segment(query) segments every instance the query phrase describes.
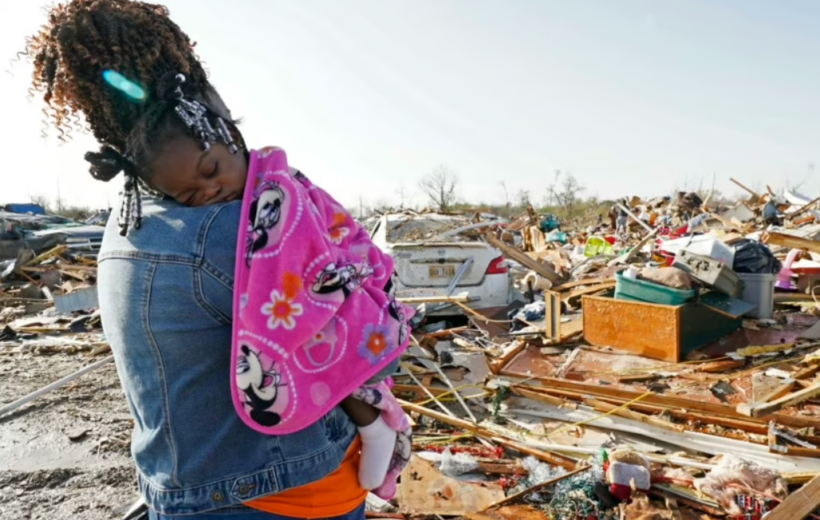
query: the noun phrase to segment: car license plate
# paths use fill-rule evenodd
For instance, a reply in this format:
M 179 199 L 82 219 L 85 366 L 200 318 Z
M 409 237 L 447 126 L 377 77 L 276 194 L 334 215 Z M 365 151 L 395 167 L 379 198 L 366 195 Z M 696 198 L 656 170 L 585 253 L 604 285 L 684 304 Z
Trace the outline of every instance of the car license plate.
M 434 266 L 429 266 L 429 275 L 431 279 L 436 278 L 453 278 L 455 275 L 455 266 L 451 265 L 438 265 Z

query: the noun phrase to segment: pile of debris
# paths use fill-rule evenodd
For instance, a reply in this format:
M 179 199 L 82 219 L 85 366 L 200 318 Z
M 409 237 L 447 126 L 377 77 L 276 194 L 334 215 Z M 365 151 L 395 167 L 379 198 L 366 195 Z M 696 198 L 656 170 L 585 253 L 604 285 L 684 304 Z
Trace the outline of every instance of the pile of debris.
M 72 251 L 78 254 L 93 255 L 99 251 L 109 212 L 98 212 L 83 223 L 55 215 L 24 213 L 14 213 L 0 210 L 0 262 L 13 260 L 24 251 L 44 251 L 59 245 L 65 245 Z
M 435 515 L 474 518 L 546 517 L 555 519 L 620 518 L 791 518 L 820 517 L 820 318 L 814 292 L 820 272 L 820 212 L 812 209 L 818 202 L 794 194 L 757 196 L 731 208 L 713 208 L 694 193 L 644 202 L 635 197 L 614 203 L 609 219 L 583 230 L 562 230 L 555 217 L 531 211 L 505 226 L 487 222 L 485 240 L 506 256 L 524 300 L 500 309 L 475 309 L 459 304 L 469 321 L 422 320 L 397 380 L 396 390 L 417 422 L 416 455 L 402 482 L 397 512 L 406 516 Z
M 0 306 L 4 315 L 32 315 L 53 306 L 61 313 L 65 313 L 97 307 L 96 279 L 97 263 L 93 255 L 72 252 L 68 245 L 59 245 L 39 254 L 30 249 L 19 249 L 16 259 L 0 261 Z
M 583 230 L 563 230 L 555 215 L 539 215 L 532 209 L 511 223 L 481 215 L 433 218 L 441 227 L 416 226 L 415 215 L 405 214 L 386 231 L 387 240 L 436 244 L 484 241 L 506 257 L 506 271 L 519 290 L 506 306 L 486 308 L 470 297 L 470 290 L 445 280 L 425 297 L 414 293 L 405 302 L 418 306 L 411 346 L 404 355 L 393 388 L 415 423 L 414 456 L 402 476 L 397 499 L 391 503 L 368 497 L 369 517 L 394 519 L 458 517 L 474 520 L 547 519 L 781 519 L 820 518 L 820 311 L 813 294 L 820 276 L 820 212 L 812 209 L 817 203 L 794 194 L 757 196 L 730 208 L 710 207 L 709 199 L 686 193 L 644 202 L 636 197 L 620 201 L 595 225 Z M 38 255 L 21 255 L 3 268 L 0 354 L 96 356 L 107 352 L 92 296 L 95 272 L 95 261 L 68 253 L 63 245 Z M 0 406 L 0 415 L 21 408 L 45 393 L 111 360 L 107 357 L 28 396 Z M 445 269 L 445 263 L 424 259 L 424 273 L 468 278 L 470 264 Z M 53 303 L 61 312 L 42 308 Z

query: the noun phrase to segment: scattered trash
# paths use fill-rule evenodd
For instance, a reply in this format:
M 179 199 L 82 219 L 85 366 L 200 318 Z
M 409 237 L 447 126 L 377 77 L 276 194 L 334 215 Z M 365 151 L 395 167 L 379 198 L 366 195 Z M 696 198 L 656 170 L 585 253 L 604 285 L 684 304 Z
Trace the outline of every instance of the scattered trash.
M 415 423 L 414 456 L 402 475 L 397 499 L 389 503 L 368 496 L 368 516 L 395 519 L 461 517 L 471 520 L 603 520 L 621 518 L 660 519 L 751 518 L 817 509 L 820 468 L 820 323 L 811 289 L 820 279 L 810 255 L 820 253 L 820 229 L 810 204 L 756 194 L 748 201 L 727 208 L 691 192 L 649 200 L 628 197 L 616 203 L 610 213 L 575 222 L 531 209 L 510 221 L 482 213 L 461 215 L 411 212 L 383 215 L 365 223 L 402 259 L 398 297 L 416 308 L 412 344 L 394 378 L 394 391 Z M 89 362 L 44 381 L 39 389 L 5 397 L 0 407 L 5 422 L 13 420 L 54 389 L 72 393 L 76 379 L 113 361 L 98 317 L 95 256 L 52 242 L 46 247 L 19 247 L 0 264 L 0 360 L 8 366 L 21 358 L 81 356 Z M 88 446 L 95 456 L 128 448 L 127 437 L 99 436 L 86 424 L 62 430 L 75 449 Z M 21 227 L 5 225 L 8 242 Z

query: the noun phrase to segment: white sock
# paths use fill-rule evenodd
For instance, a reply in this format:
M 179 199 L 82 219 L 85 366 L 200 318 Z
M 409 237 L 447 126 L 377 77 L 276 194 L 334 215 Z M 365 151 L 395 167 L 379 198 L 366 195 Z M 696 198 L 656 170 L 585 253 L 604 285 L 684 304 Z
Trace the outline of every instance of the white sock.
M 397 436 L 397 432 L 391 429 L 380 415 L 371 425 L 357 428 L 362 440 L 362 450 L 358 475 L 360 485 L 367 491 L 380 487 L 384 481 L 394 450 Z

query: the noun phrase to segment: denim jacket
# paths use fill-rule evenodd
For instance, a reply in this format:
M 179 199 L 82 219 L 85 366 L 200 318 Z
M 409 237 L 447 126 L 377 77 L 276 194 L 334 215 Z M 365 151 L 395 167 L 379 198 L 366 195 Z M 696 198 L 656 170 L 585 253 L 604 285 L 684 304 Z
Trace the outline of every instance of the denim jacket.
M 242 423 L 233 407 L 229 385 L 232 296 L 240 202 L 196 208 L 184 208 L 172 202 L 144 200 L 142 227 L 120 237 L 115 216 L 111 218 L 103 240 L 98 277 L 98 289 L 104 330 L 114 352 L 118 373 L 135 422 L 132 445 L 140 490 L 150 508 L 168 515 L 194 514 L 230 506 L 318 481 L 337 469 L 356 434 L 356 428 L 338 407 L 313 426 L 291 435 L 270 436 L 257 433 Z

